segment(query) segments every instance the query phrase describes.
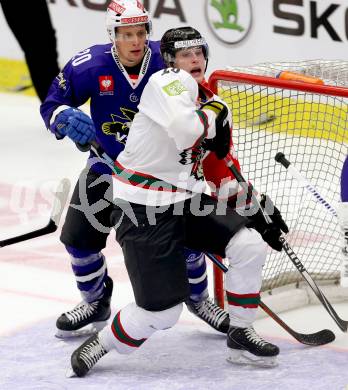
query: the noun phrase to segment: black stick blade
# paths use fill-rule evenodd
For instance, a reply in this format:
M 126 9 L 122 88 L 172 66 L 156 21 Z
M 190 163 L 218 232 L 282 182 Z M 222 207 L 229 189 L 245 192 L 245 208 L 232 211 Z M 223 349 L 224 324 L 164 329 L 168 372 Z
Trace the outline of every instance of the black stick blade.
M 48 223 L 45 227 L 23 234 L 0 241 L 0 248 L 17 243 L 39 237 L 48 234 L 52 233 L 56 231 L 68 197 L 70 189 L 70 181 L 64 177 L 60 182 L 54 195 L 54 200 L 50 219 Z
M 296 340 L 303 344 L 309 345 L 312 346 L 318 346 L 327 344 L 333 342 L 335 339 L 335 335 L 331 330 L 325 329 L 315 333 L 309 334 L 303 334 L 295 332 L 295 334 L 292 334 Z
M 306 345 L 314 346 L 318 346 L 327 344 L 335 340 L 335 334 L 331 330 L 325 329 L 314 333 L 308 334 L 303 334 L 296 331 L 289 326 L 261 300 L 260 303 L 260 307 L 274 320 L 286 331 L 292 336 L 299 342 Z
M 45 227 L 33 231 L 28 233 L 27 233 L 7 239 L 0 241 L 0 248 L 21 242 L 35 238 L 48 234 L 55 232 L 57 230 L 57 226 L 51 218 L 49 222 Z

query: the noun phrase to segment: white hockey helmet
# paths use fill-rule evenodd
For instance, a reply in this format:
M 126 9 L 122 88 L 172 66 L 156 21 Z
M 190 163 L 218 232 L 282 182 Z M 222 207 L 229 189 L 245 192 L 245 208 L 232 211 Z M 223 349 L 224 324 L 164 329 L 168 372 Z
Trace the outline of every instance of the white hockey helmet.
M 107 8 L 106 21 L 106 25 L 108 34 L 112 42 L 114 42 L 116 37 L 115 29 L 118 27 L 134 25 L 140 25 L 145 24 L 148 34 L 152 33 L 151 32 L 151 23 L 148 11 L 144 7 L 142 3 L 138 0 L 112 0 L 109 4 Z

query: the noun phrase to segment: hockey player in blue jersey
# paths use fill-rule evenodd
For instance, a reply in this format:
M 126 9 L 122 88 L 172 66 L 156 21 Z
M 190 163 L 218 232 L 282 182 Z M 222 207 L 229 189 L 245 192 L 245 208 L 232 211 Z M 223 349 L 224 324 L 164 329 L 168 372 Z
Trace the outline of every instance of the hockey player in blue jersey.
M 77 145 L 84 145 L 95 139 L 113 160 L 124 149 L 130 124 L 136 112 L 143 89 L 151 75 L 164 67 L 159 48 L 159 42 L 149 41 L 148 37 L 151 31 L 151 24 L 148 13 L 138 0 L 112 0 L 108 6 L 106 20 L 107 30 L 112 43 L 92 46 L 78 53 L 69 61 L 54 81 L 44 102 L 41 107 L 41 113 L 46 125 L 55 135 L 58 140 L 68 136 Z M 62 314 L 56 322 L 58 338 L 84 334 L 87 326 L 93 327 L 87 331 L 95 332 L 102 328 L 110 316 L 110 302 L 113 286 L 112 279 L 108 276 L 107 265 L 102 252 L 111 229 L 110 219 L 112 194 L 110 169 L 91 152 L 85 169 L 81 174 L 73 194 L 61 235 L 61 239 L 70 256 L 72 267 L 83 301 L 72 310 Z M 206 265 L 204 255 L 199 252 L 187 250 L 187 269 L 191 292 L 187 305 L 190 310 L 217 330 L 227 333 L 229 322 L 228 314 L 209 300 L 207 285 Z M 90 109 L 91 117 L 78 108 L 86 103 L 90 98 Z

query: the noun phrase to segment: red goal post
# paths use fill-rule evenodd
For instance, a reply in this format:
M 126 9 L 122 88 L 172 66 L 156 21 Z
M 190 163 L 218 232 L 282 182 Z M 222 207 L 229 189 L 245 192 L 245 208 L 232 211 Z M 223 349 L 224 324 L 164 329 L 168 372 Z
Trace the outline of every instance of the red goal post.
M 340 201 L 340 175 L 344 160 L 348 152 L 348 61 L 309 60 L 296 62 L 259 64 L 247 67 L 238 67 L 213 72 L 208 81 L 211 89 L 228 103 L 231 109 L 233 118 L 233 140 L 244 175 L 261 192 L 267 193 L 281 211 L 290 228 L 287 239 L 316 282 L 333 286 L 339 283 L 339 272 L 341 256 L 341 239 L 340 230 L 337 220 L 329 213 L 286 172 L 285 168 L 275 162 L 274 158 L 277 152 L 282 151 L 332 205 Z M 264 267 L 262 291 L 270 293 L 290 289 L 292 294 L 302 287 L 300 274 L 295 270 L 285 254 L 270 250 Z M 223 273 L 214 265 L 214 287 L 215 299 L 221 307 L 224 303 Z

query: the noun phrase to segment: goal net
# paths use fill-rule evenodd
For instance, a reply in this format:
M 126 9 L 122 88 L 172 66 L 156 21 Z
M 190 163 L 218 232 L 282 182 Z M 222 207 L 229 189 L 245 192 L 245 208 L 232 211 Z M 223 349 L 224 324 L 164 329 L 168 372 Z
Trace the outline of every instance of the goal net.
M 261 193 L 267 193 L 280 210 L 290 229 L 287 240 L 313 278 L 318 282 L 335 283 L 339 284 L 339 272 L 341 260 L 341 234 L 337 219 L 331 214 L 298 182 L 274 159 L 277 152 L 283 152 L 288 159 L 311 183 L 334 208 L 340 200 L 340 177 L 343 163 L 348 152 L 348 62 L 316 60 L 281 63 L 265 63 L 247 67 L 234 67 L 227 70 L 214 72 L 209 79 L 209 84 L 230 106 L 233 116 L 233 139 L 244 176 Z M 266 264 L 264 268 L 262 291 L 273 291 L 286 286 L 297 287 L 302 280 L 301 276 L 284 252 L 269 251 Z M 221 274 L 215 269 L 216 294 L 221 294 Z

